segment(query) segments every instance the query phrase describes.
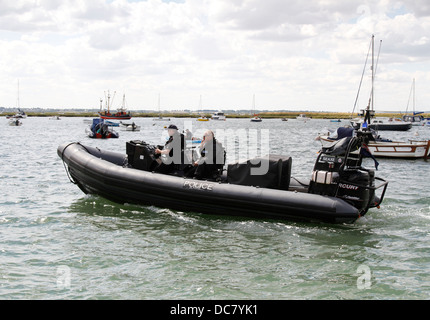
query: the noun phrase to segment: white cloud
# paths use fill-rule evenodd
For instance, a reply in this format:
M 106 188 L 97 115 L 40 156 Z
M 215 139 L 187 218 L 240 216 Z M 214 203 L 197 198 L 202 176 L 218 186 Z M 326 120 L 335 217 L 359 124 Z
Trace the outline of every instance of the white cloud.
M 375 0 L 366 2 L 326 0 L 294 1 L 278 0 L 187 0 L 179 3 L 154 0 L 131 2 L 124 0 L 69 0 L 65 1 L 45 0 L 0 1 L 0 85 L 5 89 L 0 92 L 0 106 L 15 106 L 15 81 L 20 78 L 24 103 L 26 93 L 32 97 L 27 106 L 54 107 L 97 107 L 99 96 L 107 89 L 127 92 L 130 108 L 156 107 L 156 97 L 161 91 L 164 106 L 172 109 L 197 106 L 199 94 L 203 94 L 205 104 L 217 108 L 249 108 L 252 94 L 258 95 L 258 105 L 264 108 L 303 109 L 350 111 L 356 93 L 371 35 L 383 40 L 377 82 L 382 88 L 378 100 L 380 109 L 392 109 L 402 92 L 407 92 L 413 77 L 424 87 L 430 85 L 430 10 L 424 1 L 405 1 Z M 430 101 L 430 97 L 424 89 L 420 101 Z

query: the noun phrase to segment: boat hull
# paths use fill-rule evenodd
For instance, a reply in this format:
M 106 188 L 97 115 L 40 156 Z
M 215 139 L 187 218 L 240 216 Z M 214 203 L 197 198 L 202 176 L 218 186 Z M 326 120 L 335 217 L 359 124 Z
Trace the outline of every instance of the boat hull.
M 100 115 L 100 118 L 107 120 L 129 120 L 133 117 L 129 115 L 122 116 L 118 116 L 112 115 L 111 116 L 107 115 Z
M 13 120 L 9 121 L 9 126 L 22 126 L 22 122 L 19 120 Z
M 142 126 L 136 125 L 123 125 L 119 128 L 123 131 L 140 131 L 141 127 Z
M 426 159 L 429 157 L 430 147 L 430 140 L 424 141 L 414 141 L 412 140 L 408 142 L 372 142 L 368 144 L 369 149 L 373 156 L 381 158 L 392 158 L 413 159 L 417 159 L 422 158 Z M 327 146 L 335 141 L 327 138 L 327 136 L 321 136 L 319 137 L 323 144 L 323 145 Z
M 106 111 L 100 111 L 99 114 L 100 118 L 107 120 L 128 120 L 132 118 L 132 116 L 130 112 L 122 111 L 118 111 L 120 112 L 113 113 Z
M 139 170 L 127 166 L 127 156 L 82 145 L 78 143 L 60 145 L 57 150 L 58 155 L 68 166 L 68 173 L 73 181 L 86 193 L 95 194 L 119 203 L 130 203 L 156 206 L 188 212 L 196 212 L 216 215 L 243 216 L 256 218 L 323 222 L 336 223 L 351 223 L 359 218 L 359 212 L 357 208 L 338 198 L 313 194 L 290 191 L 263 188 L 189 179 Z
M 92 130 L 88 128 L 87 127 L 86 132 L 89 138 L 94 139 L 112 139 L 119 138 L 119 134 L 115 131 L 112 130 L 107 133 L 107 134 L 103 135 L 101 134 L 102 133 L 90 131 Z
M 88 134 L 89 138 L 96 139 L 106 139 L 119 138 L 119 136 L 118 134 L 114 132 L 110 132 L 110 133 L 104 136 L 99 133 L 92 133 Z
M 378 131 L 407 131 L 411 129 L 412 127 L 412 123 L 394 123 L 390 124 L 388 123 L 386 124 L 370 124 L 368 127 L 371 129 Z

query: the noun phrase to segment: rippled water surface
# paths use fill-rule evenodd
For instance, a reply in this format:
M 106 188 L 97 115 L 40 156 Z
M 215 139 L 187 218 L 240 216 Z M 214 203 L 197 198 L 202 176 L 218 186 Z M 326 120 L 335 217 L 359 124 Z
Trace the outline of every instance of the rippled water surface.
M 27 118 L 22 127 L 9 127 L 4 116 L 0 121 L 1 150 L 0 155 L 0 299 L 428 299 L 430 292 L 430 163 L 423 160 L 381 160 L 377 175 L 390 181 L 385 200 L 380 209 L 374 209 L 352 225 L 315 224 L 231 218 L 168 210 L 163 208 L 116 204 L 96 196 L 87 196 L 68 180 L 64 166 L 56 152 L 58 145 L 67 142 L 80 141 L 86 144 L 125 153 L 125 141 L 140 139 L 156 144 L 161 143 L 164 122 L 155 123 L 150 119 L 137 118 L 132 120 L 143 127 L 141 132 L 120 132 L 120 138 L 115 140 L 92 140 L 86 137 L 83 118 L 63 118 L 57 121 L 46 118 Z M 256 129 L 259 139 L 256 148 L 263 149 L 260 138 L 269 137 L 270 152 L 290 155 L 293 159 L 292 176 L 309 179 L 320 143 L 314 140 L 318 133 L 338 125 L 327 120 L 312 120 L 306 124 L 298 121 L 265 120 L 261 123 L 251 123 L 246 119 L 229 119 L 225 122 L 199 122 L 189 119 L 172 120 L 183 129 L 184 123 L 198 133 L 205 129 L 227 129 L 238 136 L 234 141 Z M 430 128 L 416 126 L 409 132 L 384 132 L 386 138 L 397 139 L 430 138 Z M 229 154 L 229 163 L 244 155 L 243 150 L 237 154 Z

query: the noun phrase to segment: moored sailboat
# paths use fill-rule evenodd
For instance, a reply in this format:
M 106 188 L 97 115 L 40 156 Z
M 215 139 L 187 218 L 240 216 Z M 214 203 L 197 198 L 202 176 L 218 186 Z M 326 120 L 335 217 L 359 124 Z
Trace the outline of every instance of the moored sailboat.
M 27 114 L 22 110 L 21 111 L 20 102 L 20 88 L 19 81 L 18 79 L 17 88 L 17 99 L 16 103 L 17 113 L 13 115 L 6 116 L 7 119 L 23 119 L 27 118 Z
M 362 118 L 358 119 L 351 119 L 351 124 L 353 128 L 358 129 L 364 127 L 379 131 L 405 131 L 409 130 L 412 126 L 411 122 L 397 121 L 394 119 L 381 119 L 375 118 L 374 100 L 375 92 L 374 86 L 376 71 L 378 64 L 375 67 L 374 54 L 374 35 L 372 35 L 371 42 L 369 49 L 368 55 L 370 54 L 370 48 L 372 52 L 371 79 L 371 90 L 366 110 L 360 110 L 359 116 Z M 380 43 L 379 52 L 380 52 L 382 41 L 381 39 Z M 365 66 L 366 68 L 368 57 L 367 55 Z M 363 81 L 364 71 L 363 69 L 362 79 Z M 358 99 L 358 95 L 357 93 L 356 104 Z M 379 60 L 379 53 L 378 54 L 378 62 Z M 359 86 L 361 87 L 361 81 Z M 360 92 L 360 88 L 358 92 Z M 354 109 L 355 111 L 355 104 Z
M 411 129 L 412 124 L 410 123 L 399 121 L 398 122 L 394 121 L 390 124 L 375 122 L 373 118 L 375 114 L 373 106 L 374 96 L 374 87 L 375 71 L 373 54 L 374 56 L 374 36 L 372 36 L 371 46 L 372 50 L 372 84 L 371 95 L 366 110 L 361 110 L 361 114 L 364 118 L 357 122 L 352 122 L 352 128 L 338 128 L 335 134 L 322 134 L 317 137 L 317 140 L 320 140 L 324 146 L 345 137 L 352 137 L 360 130 L 364 129 L 369 130 L 373 130 L 372 134 L 367 142 L 366 147 L 372 156 L 377 157 L 402 158 L 412 159 L 421 158 L 426 158 L 429 156 L 430 144 L 430 140 L 418 141 L 420 140 L 410 140 L 406 142 L 398 141 L 394 141 L 387 139 L 381 138 L 377 133 L 378 130 L 385 130 L 381 128 L 388 128 L 389 125 L 394 126 L 399 126 L 392 129 L 385 129 L 386 130 L 401 130 L 398 128 L 404 128 L 403 131 Z
M 158 111 L 159 115 L 158 117 L 153 119 L 153 121 L 170 121 L 170 118 L 162 117 L 161 112 L 160 95 L 159 93 L 158 98 Z
M 257 114 L 255 112 L 255 93 L 253 96 L 253 114 L 254 114 L 252 118 L 249 120 L 252 122 L 262 122 L 262 118 Z
M 403 122 L 404 121 L 409 122 L 414 126 L 421 126 L 424 122 L 424 118 L 420 114 L 424 112 L 416 112 L 415 109 L 415 79 L 414 77 L 411 89 L 406 110 L 406 114 L 408 111 L 408 109 L 411 96 L 412 94 L 413 104 L 413 111 L 411 116 L 411 114 L 407 114 L 402 117 Z

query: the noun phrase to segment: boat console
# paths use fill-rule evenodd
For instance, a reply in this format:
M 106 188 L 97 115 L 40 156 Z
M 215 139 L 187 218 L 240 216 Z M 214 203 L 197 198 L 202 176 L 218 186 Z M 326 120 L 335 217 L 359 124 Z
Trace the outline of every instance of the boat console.
M 126 143 L 126 151 L 128 159 L 128 164 L 133 168 L 142 170 L 147 171 L 152 171 L 158 165 L 157 158 L 155 152 L 156 146 L 150 145 L 144 141 L 138 140 L 133 140 Z

